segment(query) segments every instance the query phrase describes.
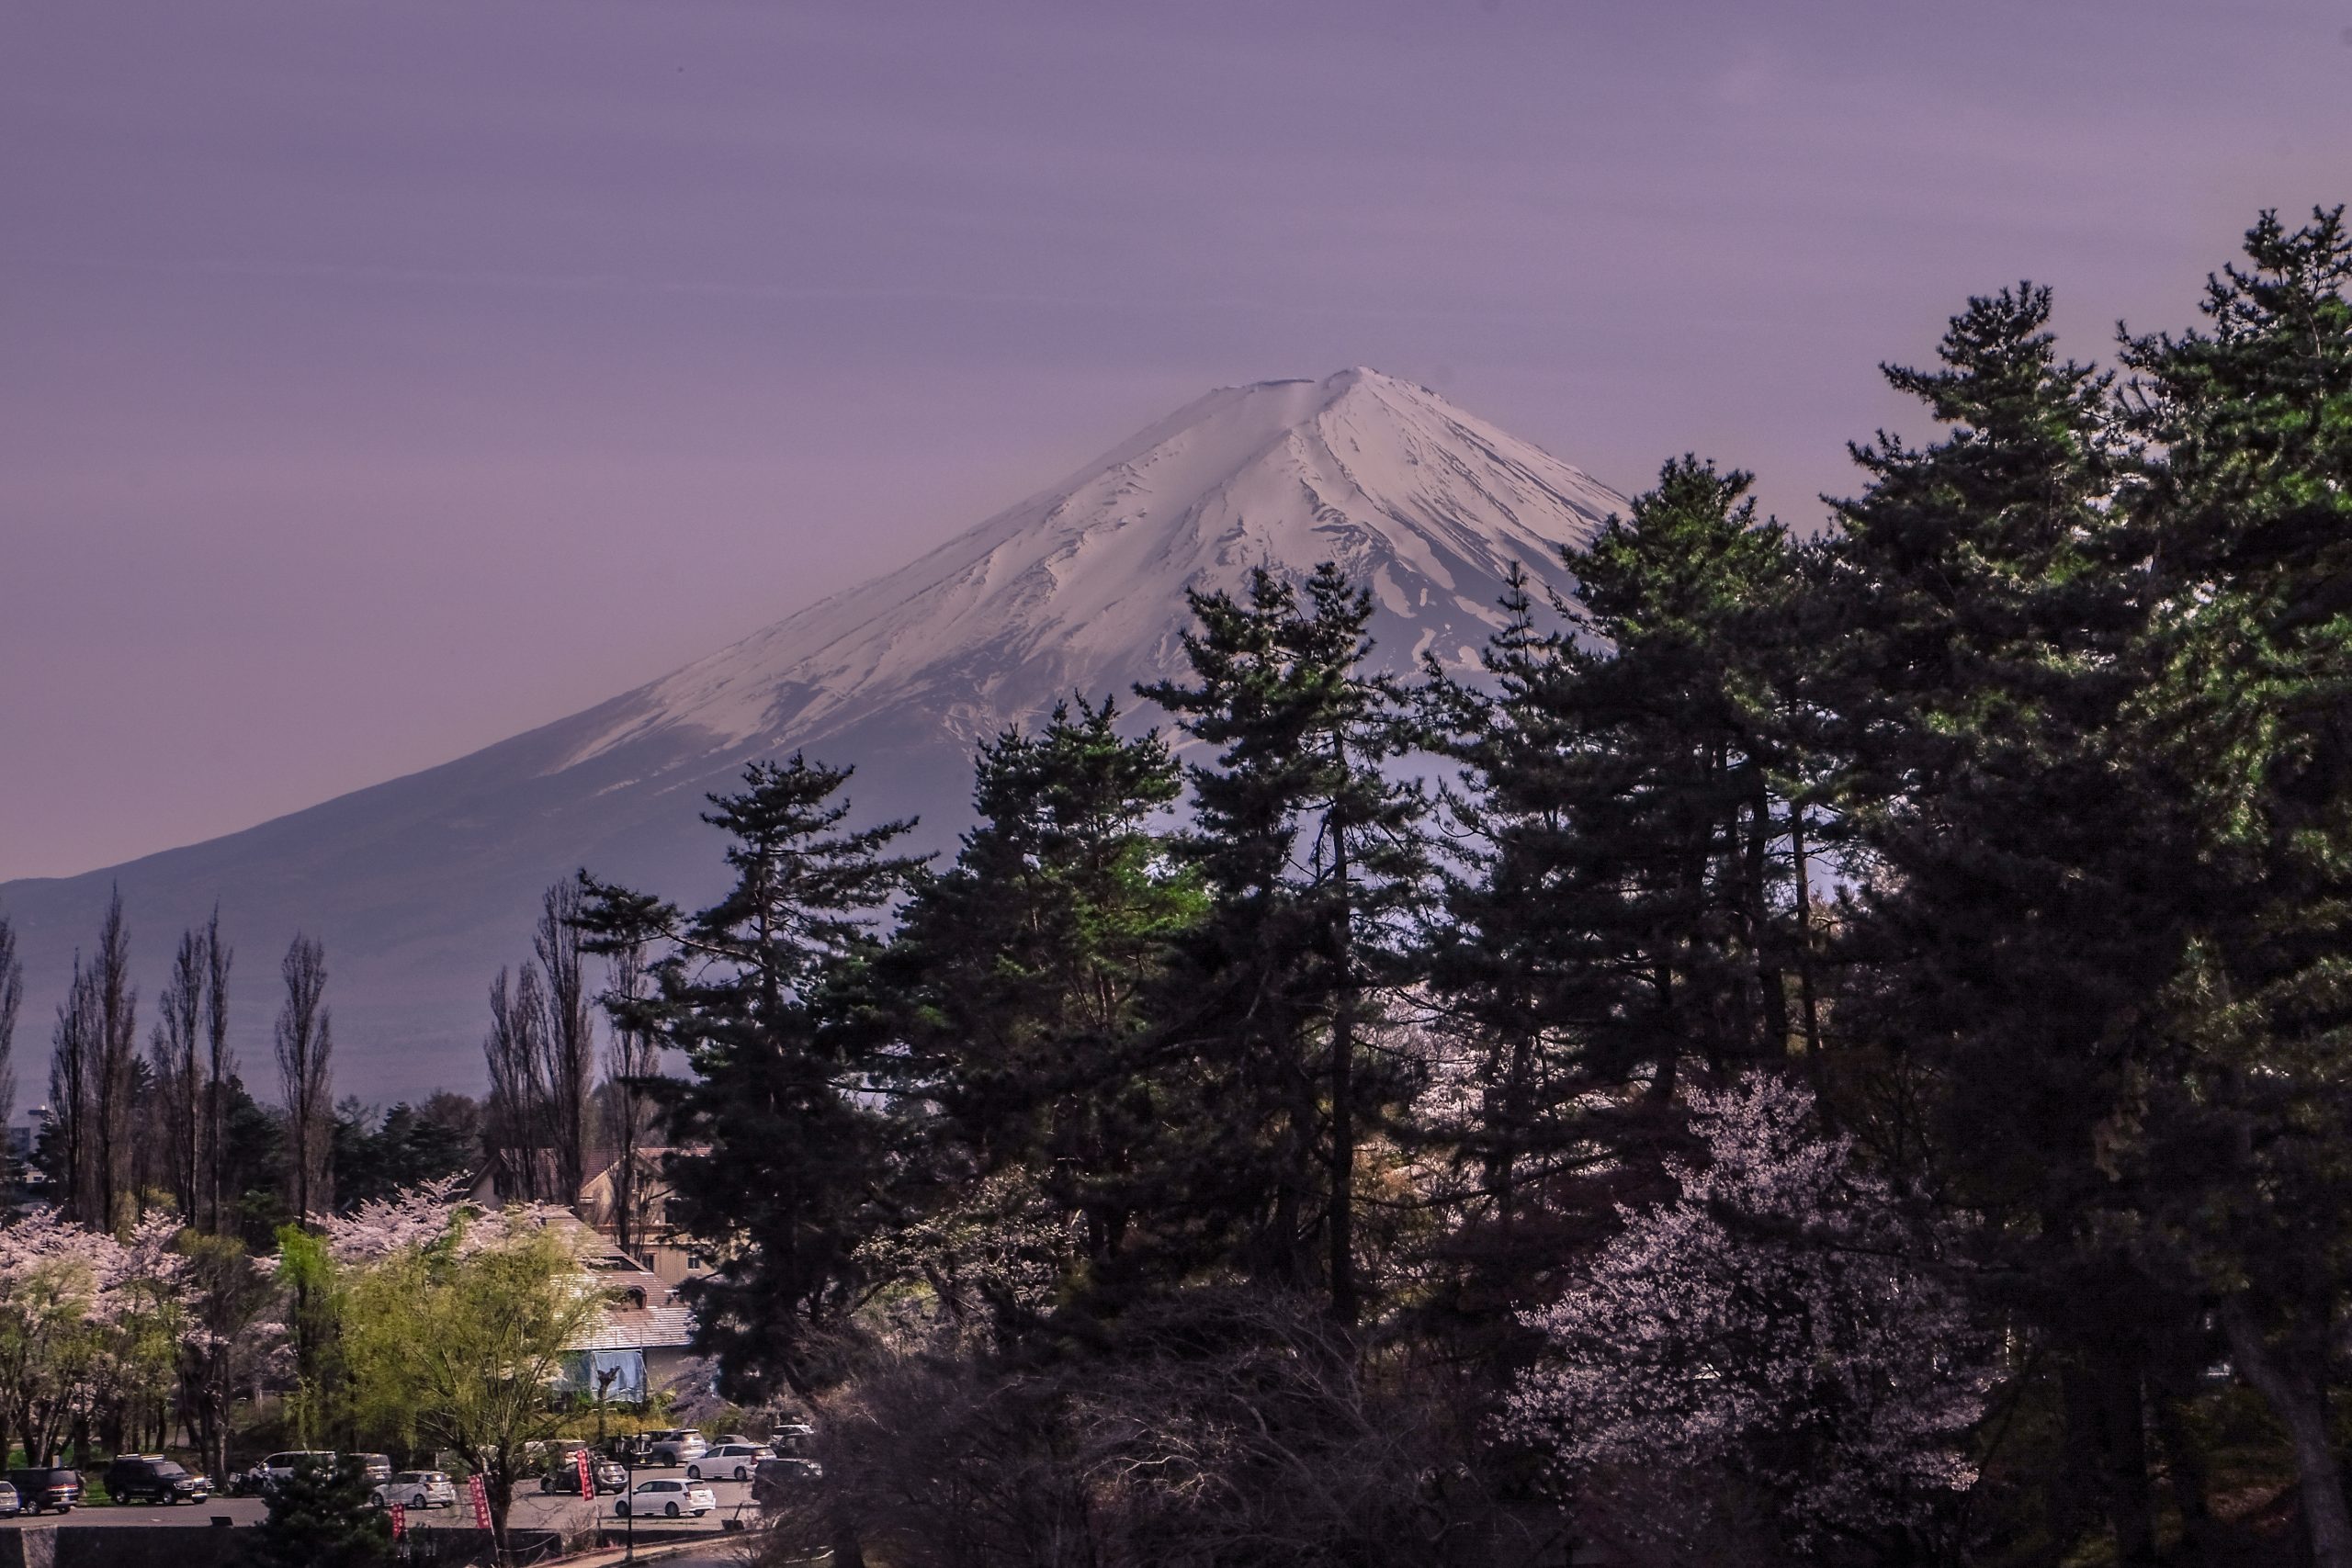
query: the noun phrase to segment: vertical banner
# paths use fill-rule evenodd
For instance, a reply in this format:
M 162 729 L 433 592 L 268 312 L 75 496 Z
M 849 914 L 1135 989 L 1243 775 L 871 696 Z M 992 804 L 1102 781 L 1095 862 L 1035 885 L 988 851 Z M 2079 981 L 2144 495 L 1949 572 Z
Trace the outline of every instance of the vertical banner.
M 478 1528 L 487 1531 L 492 1527 L 485 1483 L 481 1476 L 477 1473 L 469 1477 L 469 1490 Z
M 396 1541 L 405 1536 L 405 1506 L 396 1503 L 390 1506 L 389 1509 L 391 1535 Z
M 594 1476 L 594 1470 L 590 1450 L 584 1448 L 573 1451 L 582 1496 L 592 1501 L 597 1495 Z

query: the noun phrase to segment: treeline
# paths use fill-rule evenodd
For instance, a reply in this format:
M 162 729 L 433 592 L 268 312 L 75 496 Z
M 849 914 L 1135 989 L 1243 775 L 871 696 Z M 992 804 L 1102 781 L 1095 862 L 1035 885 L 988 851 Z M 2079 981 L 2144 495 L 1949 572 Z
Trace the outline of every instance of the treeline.
M 280 1002 L 271 1032 L 277 1098 L 266 1102 L 248 1089 L 228 1021 L 236 953 L 220 933 L 219 916 L 180 936 L 162 988 L 145 1017 L 130 976 L 130 928 L 119 893 L 110 899 L 87 957 L 77 952 L 66 997 L 54 1019 L 47 1103 L 39 1110 L 28 1170 L 0 1172 L 70 1223 L 124 1236 L 147 1214 L 166 1213 L 201 1233 L 241 1239 L 257 1254 L 274 1248 L 278 1228 L 301 1217 L 343 1213 L 408 1189 L 479 1170 L 483 1160 L 483 1107 L 469 1096 L 447 1090 L 381 1111 L 334 1094 L 334 1035 L 324 950 L 316 940 L 298 934 L 279 963 Z M 0 913 L 0 1120 L 16 1104 L 15 1042 L 25 983 L 12 923 Z
M 790 1396 L 817 1409 L 825 1481 L 776 1550 L 911 1563 L 1480 1563 L 1536 1561 L 1566 1535 L 1653 1562 L 2352 1563 L 2339 1446 L 2352 1242 L 2352 241 L 2328 212 L 2292 231 L 2267 216 L 2208 292 L 2198 330 L 2121 340 L 2121 379 L 2059 357 L 2041 288 L 1972 300 L 1929 369 L 1887 372 L 1939 426 L 1925 446 L 1883 434 L 1853 450 L 1865 483 L 1817 540 L 1756 515 L 1747 475 L 1688 457 L 1567 561 L 1580 602 L 1544 604 L 1515 583 L 1478 679 L 1373 673 L 1367 595 L 1335 570 L 1194 599 L 1187 677 L 1148 689 L 1188 750 L 1082 700 L 979 752 L 974 827 L 936 870 L 896 852 L 907 823 L 852 828 L 845 773 L 802 758 L 757 765 L 712 807 L 736 885 L 700 911 L 588 877 L 564 922 L 623 975 L 603 1001 L 626 1037 L 685 1054 L 692 1077 L 662 1083 L 676 1215 L 724 1261 L 698 1291 L 701 1335 L 742 1399 Z

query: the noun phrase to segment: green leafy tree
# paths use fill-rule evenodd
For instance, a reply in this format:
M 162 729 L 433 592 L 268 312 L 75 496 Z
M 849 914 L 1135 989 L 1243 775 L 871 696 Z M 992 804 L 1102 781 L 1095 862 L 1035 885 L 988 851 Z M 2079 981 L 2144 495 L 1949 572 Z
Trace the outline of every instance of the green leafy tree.
M 581 1268 L 568 1232 L 523 1209 L 480 1216 L 413 1199 L 404 1204 L 373 1206 L 340 1224 L 333 1240 L 335 1306 L 355 1424 L 359 1430 L 397 1435 L 404 1445 L 449 1449 L 484 1481 L 496 1551 L 508 1561 L 508 1516 L 518 1480 L 526 1473 L 528 1445 L 558 1436 L 567 1417 L 551 1393 L 567 1358 L 604 1311 L 604 1300 Z
M 247 1560 L 261 1568 L 364 1568 L 391 1561 L 393 1549 L 389 1514 L 374 1505 L 363 1459 L 346 1454 L 332 1464 L 300 1464 L 268 1494 L 266 1517 L 254 1533 Z
M 888 902 L 906 886 L 918 863 L 885 852 L 910 822 L 842 831 L 851 806 L 838 795 L 850 774 L 799 758 L 749 765 L 741 793 L 715 796 L 705 820 L 724 831 L 736 884 L 718 903 L 690 917 L 651 897 L 584 878 L 582 924 L 593 951 L 645 953 L 653 987 L 642 997 L 607 998 L 618 1028 L 637 1030 L 685 1055 L 693 1077 L 665 1089 L 673 1141 L 705 1152 L 672 1157 L 674 1220 L 719 1259 L 715 1271 L 694 1284 L 699 1346 L 717 1354 L 733 1390 L 749 1397 L 777 1376 L 805 1398 L 827 1374 L 823 1348 L 857 1300 L 857 1247 L 884 1218 L 878 1193 L 897 1132 L 881 1100 L 899 1066 L 864 981 L 881 943 L 875 929 Z
M 1424 795 L 1381 771 L 1411 744 L 1406 698 L 1391 680 L 1365 671 L 1370 597 L 1327 562 L 1300 588 L 1259 570 L 1244 603 L 1225 593 L 1188 594 L 1199 626 L 1183 639 L 1194 683 L 1170 682 L 1137 690 L 1176 716 L 1184 732 L 1215 750 L 1215 762 L 1188 769 L 1196 804 L 1194 829 L 1171 840 L 1173 853 L 1198 874 L 1210 897 L 1206 918 L 1181 942 L 1164 990 L 1164 1047 L 1187 1060 L 1195 1077 L 1182 1211 L 1257 1280 L 1292 1289 L 1324 1288 L 1333 1317 L 1351 1325 L 1365 1303 L 1354 1222 L 1360 1147 L 1410 1089 L 1397 1061 L 1363 1049 L 1375 987 L 1401 976 L 1396 960 L 1427 882 Z

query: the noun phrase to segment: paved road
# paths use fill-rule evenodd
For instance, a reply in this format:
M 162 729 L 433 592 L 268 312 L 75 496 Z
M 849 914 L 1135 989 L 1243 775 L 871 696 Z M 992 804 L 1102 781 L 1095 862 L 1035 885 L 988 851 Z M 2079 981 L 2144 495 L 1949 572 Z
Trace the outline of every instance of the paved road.
M 259 1498 L 215 1497 L 201 1505 L 157 1506 L 101 1503 L 85 1505 L 62 1516 L 54 1513 L 0 1520 L 0 1529 L 32 1524 L 71 1526 L 85 1524 L 206 1528 L 213 1516 L 228 1516 L 241 1528 L 260 1523 L 266 1508 Z M 518 1495 L 509 1518 L 511 1527 L 582 1529 L 595 1522 L 616 1533 L 627 1527 L 617 1515 L 614 1495 L 600 1495 L 593 1505 L 573 1495 L 543 1495 L 532 1489 Z M 757 1511 L 749 1501 L 750 1486 L 728 1481 L 702 1481 L 716 1495 L 718 1508 L 700 1519 L 640 1517 L 640 1520 L 669 1529 L 698 1529 L 719 1534 L 724 1518 L 740 1517 L 747 1525 L 756 1520 Z M 459 1507 L 436 1509 L 409 1516 L 412 1526 L 428 1529 L 448 1526 L 471 1528 L 471 1509 L 461 1501 Z M 683 1471 L 639 1472 L 639 1479 L 655 1477 L 683 1478 Z

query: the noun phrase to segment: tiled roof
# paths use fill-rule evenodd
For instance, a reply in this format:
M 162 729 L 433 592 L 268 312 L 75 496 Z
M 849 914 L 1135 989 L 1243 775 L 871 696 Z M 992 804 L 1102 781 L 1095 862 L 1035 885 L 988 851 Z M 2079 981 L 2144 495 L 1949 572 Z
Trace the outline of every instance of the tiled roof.
M 569 1348 L 575 1350 L 613 1350 L 682 1348 L 690 1343 L 692 1325 L 689 1310 L 680 1305 L 645 1308 L 608 1310 L 594 1327 Z

